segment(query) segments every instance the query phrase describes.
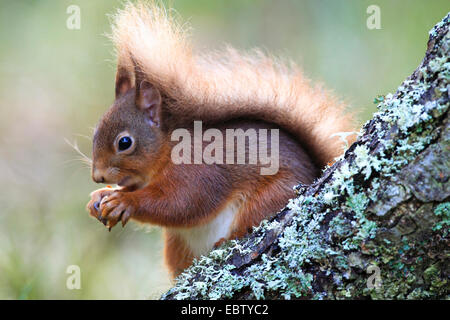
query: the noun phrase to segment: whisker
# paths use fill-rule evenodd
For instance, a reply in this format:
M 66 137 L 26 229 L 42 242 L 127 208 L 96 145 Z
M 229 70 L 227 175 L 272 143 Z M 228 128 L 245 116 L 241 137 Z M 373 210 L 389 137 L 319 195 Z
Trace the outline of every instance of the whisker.
M 75 164 L 76 161 L 78 163 L 76 164 L 80 164 L 81 163 L 81 168 L 86 169 L 90 171 L 92 169 L 90 165 L 91 164 L 86 163 L 83 159 L 71 159 L 73 160 L 68 160 L 61 163 L 62 166 L 69 168 L 69 167 L 73 167 Z M 79 167 L 80 167 L 79 165 L 76 166 Z
M 92 137 L 86 135 L 80 134 L 75 134 L 75 136 L 81 137 L 86 139 L 90 141 L 92 141 Z
M 66 164 L 74 162 L 80 162 L 78 161 L 84 162 L 84 158 L 80 158 L 82 157 L 79 158 L 69 159 L 65 161 L 62 162 L 62 164 Z
M 87 161 L 87 160 L 82 157 L 80 157 L 78 158 L 73 159 L 69 159 L 67 160 L 62 162 L 63 165 L 67 165 L 73 163 L 73 162 L 77 162 L 77 163 L 81 162 L 84 167 L 90 169 L 91 169 L 91 163 Z
M 92 164 L 92 160 L 82 152 L 81 151 L 78 146 L 76 141 L 75 140 L 73 144 L 66 138 L 64 138 L 65 142 L 70 146 L 83 158 L 79 159 L 83 161 L 81 162 L 88 164 L 91 168 Z

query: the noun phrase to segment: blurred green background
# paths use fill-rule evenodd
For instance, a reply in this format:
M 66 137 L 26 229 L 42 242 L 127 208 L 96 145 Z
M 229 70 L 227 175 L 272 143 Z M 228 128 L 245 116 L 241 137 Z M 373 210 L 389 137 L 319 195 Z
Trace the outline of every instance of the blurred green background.
M 110 32 L 108 16 L 122 6 L 120 1 L 99 0 L 69 1 L 0 1 L 0 7 L 0 174 L 0 299 L 135 299 L 156 298 L 171 285 L 162 261 L 162 241 L 160 229 L 129 225 L 124 229 L 117 227 L 110 233 L 98 222 L 90 218 L 84 208 L 91 191 L 99 187 L 91 181 L 89 168 L 80 161 L 78 155 L 64 140 L 77 141 L 81 150 L 90 156 L 92 129 L 101 115 L 113 101 L 115 63 L 111 44 L 104 34 Z M 257 46 L 279 55 L 289 57 L 296 61 L 313 80 L 322 82 L 347 102 L 357 113 L 360 123 L 370 118 L 375 109 L 373 97 L 393 91 L 419 64 L 425 51 L 428 32 L 450 9 L 450 1 L 335 1 L 260 1 L 244 0 L 202 1 L 172 0 L 171 4 L 193 27 L 193 39 L 199 48 L 219 48 L 226 42 L 244 50 Z M 81 30 L 69 30 L 66 26 L 67 6 L 77 4 L 81 10 Z M 366 25 L 367 7 L 374 4 L 381 8 L 381 30 L 369 30 Z M 81 290 L 68 290 L 66 286 L 68 265 L 78 265 L 81 269 Z

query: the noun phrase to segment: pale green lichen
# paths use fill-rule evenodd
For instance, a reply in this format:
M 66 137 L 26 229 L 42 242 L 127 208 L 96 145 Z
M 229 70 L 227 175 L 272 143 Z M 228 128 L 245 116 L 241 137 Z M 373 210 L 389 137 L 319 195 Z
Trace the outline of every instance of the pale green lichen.
M 304 297 L 316 299 L 331 298 L 349 298 L 357 294 L 379 298 L 421 298 L 441 295 L 447 283 L 439 276 L 439 266 L 433 264 L 424 271 L 425 281 L 430 284 L 430 288 L 414 287 L 416 283 L 415 269 L 405 264 L 400 257 L 419 246 L 425 246 L 427 239 L 417 244 L 405 237 L 399 240 L 397 234 L 387 235 L 375 245 L 373 241 L 379 231 L 376 224 L 366 214 L 369 204 L 375 199 L 387 180 L 418 156 L 440 134 L 435 129 L 435 122 L 448 111 L 449 77 L 449 58 L 450 36 L 447 32 L 442 40 L 441 51 L 434 54 L 435 58 L 420 70 L 420 78 L 406 80 L 399 88 L 396 94 L 376 98 L 379 111 L 374 115 L 375 131 L 370 134 L 380 142 L 375 153 L 367 145 L 358 144 L 353 150 L 350 161 L 339 162 L 330 179 L 315 196 L 302 194 L 291 200 L 287 206 L 293 214 L 292 220 L 278 237 L 278 251 L 274 256 L 263 254 L 248 267 L 238 271 L 229 259 L 236 251 L 243 255 L 252 254 L 252 249 L 263 240 L 265 232 L 281 228 L 278 221 L 263 221 L 259 227 L 254 228 L 252 237 L 227 242 L 220 248 L 211 252 L 207 257 L 202 257 L 178 277 L 176 286 L 162 297 L 171 296 L 176 299 L 220 299 L 234 297 L 235 293 L 244 288 L 250 288 L 250 298 L 262 299 L 270 298 L 272 294 L 286 299 Z M 368 261 L 358 253 L 361 249 L 372 258 L 369 263 L 380 266 L 390 277 L 384 277 L 382 289 L 367 289 L 364 277 L 355 277 L 354 268 L 363 271 Z M 322 292 L 313 292 L 312 285 L 314 278 L 311 266 L 320 266 L 320 272 L 333 279 L 330 284 L 334 289 L 324 287 Z M 449 202 L 436 206 L 434 213 L 441 220 L 434 225 L 433 230 L 438 232 L 449 228 Z M 436 30 L 448 25 L 448 16 L 431 31 L 432 36 L 436 36 Z M 424 104 L 420 100 L 427 94 L 435 94 L 435 99 Z M 414 261 L 420 265 L 426 261 L 420 256 Z M 328 223 L 327 233 L 320 231 L 324 223 Z M 336 212 L 328 222 L 326 218 Z M 340 241 L 334 241 L 328 237 L 333 237 Z
M 433 228 L 434 231 L 441 230 L 442 228 L 444 236 L 446 236 L 449 234 L 450 222 L 450 202 L 445 202 L 440 204 L 435 208 L 434 213 L 434 214 L 440 218 L 442 219 L 434 225 Z
M 333 200 L 336 196 L 332 191 L 330 191 L 326 192 L 323 196 L 323 199 L 326 204 L 331 204 Z
M 364 175 L 364 178 L 367 180 L 370 176 L 373 170 L 377 171 L 380 170 L 382 162 L 375 157 L 369 155 L 369 151 L 364 145 L 360 145 L 355 148 L 354 153 L 356 155 L 355 162 L 357 166 Z

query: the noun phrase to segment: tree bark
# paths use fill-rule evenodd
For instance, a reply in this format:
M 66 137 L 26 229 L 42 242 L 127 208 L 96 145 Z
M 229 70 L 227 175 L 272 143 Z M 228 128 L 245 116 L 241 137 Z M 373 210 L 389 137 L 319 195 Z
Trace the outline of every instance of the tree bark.
M 450 49 L 450 13 L 431 30 L 425 57 L 413 74 L 392 94 L 377 98 L 379 111 L 364 125 L 359 138 L 335 164 L 325 170 L 321 178 L 314 185 L 297 187 L 297 197 L 291 201 L 285 209 L 253 230 L 246 238 L 230 241 L 197 261 L 178 278 L 175 286 L 163 295 L 163 299 L 364 299 L 421 299 L 426 298 L 449 299 L 449 241 L 450 207 L 449 197 L 450 137 L 448 113 L 450 89 Z

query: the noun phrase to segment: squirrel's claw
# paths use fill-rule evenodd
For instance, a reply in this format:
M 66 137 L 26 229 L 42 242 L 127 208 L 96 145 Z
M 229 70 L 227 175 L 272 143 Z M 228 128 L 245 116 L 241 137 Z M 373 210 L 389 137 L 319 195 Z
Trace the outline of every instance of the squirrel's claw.
M 120 192 L 117 192 L 101 200 L 99 212 L 100 211 L 101 219 L 107 220 L 106 227 L 110 228 L 114 227 L 120 220 L 122 223 L 122 228 L 126 225 L 133 213 L 134 209 L 129 200 L 128 195 Z
M 91 199 L 88 203 L 86 207 L 86 208 L 89 212 L 90 215 L 95 218 L 106 226 L 108 221 L 108 220 L 102 217 L 101 212 L 101 203 L 107 196 L 111 195 L 114 191 L 113 189 L 109 188 L 101 188 L 91 193 Z

